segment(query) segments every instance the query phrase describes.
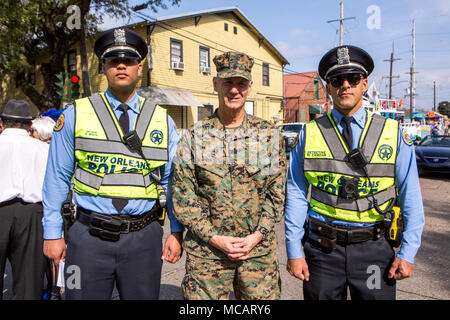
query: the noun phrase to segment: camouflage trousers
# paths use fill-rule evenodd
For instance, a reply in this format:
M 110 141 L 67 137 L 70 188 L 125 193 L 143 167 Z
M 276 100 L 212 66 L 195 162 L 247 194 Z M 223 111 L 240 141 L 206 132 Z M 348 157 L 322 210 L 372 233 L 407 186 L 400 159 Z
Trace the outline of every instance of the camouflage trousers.
M 230 292 L 233 288 L 235 296 L 239 300 L 273 300 L 280 299 L 281 289 L 281 281 L 276 253 L 271 253 L 264 256 L 252 258 L 245 261 L 217 260 L 207 259 L 194 256 L 187 254 L 186 265 L 186 273 L 182 282 L 183 295 L 186 300 L 226 300 L 230 298 Z

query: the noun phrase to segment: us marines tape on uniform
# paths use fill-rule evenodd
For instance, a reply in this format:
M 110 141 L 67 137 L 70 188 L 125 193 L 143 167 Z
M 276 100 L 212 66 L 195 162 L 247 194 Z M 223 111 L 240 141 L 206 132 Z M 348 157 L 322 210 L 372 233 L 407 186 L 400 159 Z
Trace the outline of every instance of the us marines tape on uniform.
M 188 228 L 184 243 L 184 247 L 187 254 L 186 273 L 182 284 L 183 294 L 186 299 L 227 299 L 232 288 L 237 299 L 279 299 L 281 284 L 276 253 L 277 241 L 273 226 L 282 219 L 284 200 L 286 163 L 282 137 L 277 129 L 271 123 L 245 113 L 243 107 L 251 85 L 248 74 L 254 61 L 245 55 L 237 53 L 227 53 L 214 59 L 218 70 L 218 75 L 215 79 L 215 88 L 219 93 L 219 109 L 209 118 L 197 123 L 186 132 L 180 141 L 174 166 L 173 185 L 173 195 L 174 213 L 180 223 Z M 227 126 L 227 113 L 233 108 L 241 112 L 242 118 L 237 126 Z M 239 105 L 234 107 L 228 98 L 240 99 Z M 222 80 L 232 89 L 224 88 Z

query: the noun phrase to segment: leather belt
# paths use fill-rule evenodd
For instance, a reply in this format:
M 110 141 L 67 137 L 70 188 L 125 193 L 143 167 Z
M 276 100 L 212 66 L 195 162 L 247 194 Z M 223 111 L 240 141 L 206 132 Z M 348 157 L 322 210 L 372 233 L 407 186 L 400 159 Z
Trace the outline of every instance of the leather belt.
M 119 240 L 121 233 L 127 233 L 141 230 L 148 225 L 159 218 L 159 209 L 155 206 L 149 211 L 141 215 L 136 216 L 128 215 L 107 215 L 87 210 L 81 207 L 77 207 L 77 220 L 81 223 L 89 227 L 89 231 L 91 235 L 98 236 L 104 240 L 115 241 Z
M 342 245 L 344 245 L 364 242 L 371 240 L 377 240 L 384 236 L 385 228 L 382 223 L 369 227 L 360 228 L 356 227 L 351 227 L 337 226 L 314 219 L 310 219 L 310 231 L 317 235 L 312 239 L 329 248 L 334 250 L 336 242 Z

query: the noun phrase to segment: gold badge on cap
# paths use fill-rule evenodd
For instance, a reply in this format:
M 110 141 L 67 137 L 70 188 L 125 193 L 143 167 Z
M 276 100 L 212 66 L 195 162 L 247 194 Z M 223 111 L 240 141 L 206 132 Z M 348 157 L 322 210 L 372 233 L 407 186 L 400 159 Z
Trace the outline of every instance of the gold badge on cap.
M 340 65 L 344 64 L 348 64 L 350 63 L 350 59 L 348 47 L 341 47 L 343 48 L 338 48 L 337 52 L 338 64 Z
M 125 30 L 123 29 L 118 29 L 114 30 L 114 37 L 115 45 L 126 45 L 126 39 Z

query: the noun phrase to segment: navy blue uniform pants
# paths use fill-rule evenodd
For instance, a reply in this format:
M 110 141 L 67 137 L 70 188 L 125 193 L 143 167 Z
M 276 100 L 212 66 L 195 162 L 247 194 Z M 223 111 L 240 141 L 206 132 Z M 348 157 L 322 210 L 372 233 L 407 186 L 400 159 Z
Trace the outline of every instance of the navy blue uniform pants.
M 309 281 L 303 281 L 303 291 L 305 300 L 346 300 L 348 291 L 350 292 L 351 299 L 358 300 L 395 300 L 396 293 L 395 280 L 386 278 L 390 267 L 396 255 L 384 236 L 378 240 L 346 245 L 345 246 L 337 244 L 336 249 L 331 251 L 322 248 L 318 243 L 313 240 L 308 239 L 304 244 L 304 251 L 310 274 Z
M 159 296 L 162 263 L 161 259 L 163 230 L 159 223 L 155 221 L 139 231 L 121 234 L 119 240 L 115 242 L 106 241 L 90 234 L 87 226 L 77 221 L 68 231 L 67 248 L 64 272 L 66 298 L 70 300 L 75 299 L 89 299 L 110 300 L 115 282 L 121 299 L 136 299 L 157 300 Z

